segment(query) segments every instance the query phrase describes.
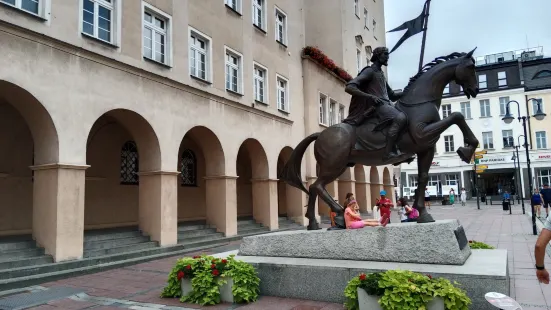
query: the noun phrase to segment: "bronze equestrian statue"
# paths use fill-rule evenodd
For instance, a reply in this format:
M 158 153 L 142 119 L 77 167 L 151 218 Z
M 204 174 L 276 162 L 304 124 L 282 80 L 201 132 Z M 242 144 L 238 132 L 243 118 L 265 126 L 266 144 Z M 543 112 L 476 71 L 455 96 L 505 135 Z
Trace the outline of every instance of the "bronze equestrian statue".
M 422 70 L 412 77 L 402 93 L 392 92 L 380 68 L 388 63 L 389 54 L 387 48 L 379 47 L 373 53 L 372 66 L 364 68 L 357 77 L 346 84 L 346 91 L 352 95 L 349 116 L 342 122 L 305 138 L 295 148 L 285 166 L 281 179 L 290 185 L 300 189 L 309 195 L 308 206 L 306 216 L 309 220 L 308 230 L 320 229 L 315 216 L 315 203 L 318 196 L 337 214 L 336 224 L 343 229 L 344 223 L 342 216 L 343 209 L 326 190 L 325 186 L 335 180 L 349 167 L 359 164 L 367 166 L 375 166 L 410 162 L 416 154 L 418 161 L 418 188 L 424 189 L 428 183 L 429 171 L 435 152 L 435 145 L 442 133 L 452 125 L 457 125 L 463 133 L 465 146 L 459 147 L 457 152 L 462 160 L 469 163 L 479 143 L 460 112 L 454 112 L 444 119 L 440 118 L 439 111 L 444 88 L 449 82 L 454 81 L 461 86 L 467 98 L 476 97 L 479 91 L 474 60 L 472 56 L 476 48 L 468 53 L 455 53 L 437 58 L 424 66 Z M 303 184 L 300 171 L 302 158 L 308 146 L 315 141 L 314 154 L 319 167 L 317 180 L 307 190 Z M 413 205 L 419 212 L 418 223 L 435 222 L 424 206 L 424 195 L 416 194 Z M 398 100 L 393 106 L 391 100 Z

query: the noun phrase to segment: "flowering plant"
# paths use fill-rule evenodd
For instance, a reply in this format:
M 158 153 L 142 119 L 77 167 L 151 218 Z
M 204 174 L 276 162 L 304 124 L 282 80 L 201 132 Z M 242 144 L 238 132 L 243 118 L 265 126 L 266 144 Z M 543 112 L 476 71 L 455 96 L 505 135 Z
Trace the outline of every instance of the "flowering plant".
M 469 245 L 471 249 L 494 249 L 496 248 L 492 246 L 485 243 L 473 240 L 469 240 Z
M 316 47 L 308 46 L 303 49 L 303 55 L 308 56 L 319 64 L 335 74 L 340 78 L 347 82 L 352 80 L 352 76 L 347 72 L 343 69 L 337 66 L 334 61 L 327 56 L 319 49 Z
M 457 283 L 452 284 L 449 280 L 442 278 L 434 278 L 430 275 L 425 275 L 411 271 L 395 270 L 391 270 L 384 272 L 379 272 L 368 274 L 362 274 L 350 280 L 344 292 L 346 297 L 345 308 L 355 310 L 359 309 L 357 289 L 360 288 L 364 289 L 369 295 L 380 296 L 379 303 L 383 309 L 399 309 L 410 310 L 424 309 L 427 303 L 435 297 L 439 297 L 443 299 L 447 309 L 467 310 L 471 301 L 464 291 L 457 287 Z
M 175 266 L 170 273 L 168 279 L 168 284 L 161 293 L 161 297 L 180 297 L 182 302 L 196 303 L 202 305 L 212 305 L 220 303 L 220 294 L 219 287 L 227 282 L 226 277 L 232 277 L 233 281 L 232 291 L 235 302 L 250 302 L 255 301 L 258 297 L 260 280 L 257 276 L 255 269 L 250 265 L 244 262 L 235 260 L 233 254 L 226 259 L 222 259 L 204 255 L 202 256 L 187 257 L 177 260 Z M 190 280 L 192 285 L 192 292 L 185 296 L 181 296 L 181 280 Z

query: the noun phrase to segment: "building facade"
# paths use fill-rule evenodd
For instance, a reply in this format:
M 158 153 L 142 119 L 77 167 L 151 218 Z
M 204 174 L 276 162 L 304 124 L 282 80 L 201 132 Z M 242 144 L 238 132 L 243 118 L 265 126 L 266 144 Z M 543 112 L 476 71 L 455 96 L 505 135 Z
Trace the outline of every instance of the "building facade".
M 84 230 L 139 225 L 141 231 L 163 246 L 176 245 L 178 224 L 202 219 L 227 236 L 237 234 L 237 217 L 250 216 L 272 230 L 278 229 L 278 216 L 286 216 L 303 225 L 307 195 L 277 179 L 294 146 L 306 136 L 340 121 L 347 112 L 350 97 L 344 92 L 344 80 L 301 53 L 306 45 L 315 45 L 328 54 L 338 66 L 355 75 L 359 67 L 366 65 L 371 49 L 384 43 L 384 2 L 368 0 L 315 0 L 145 0 L 141 1 L 101 0 L 56 1 L 48 0 L 0 0 L 0 119 L 0 201 L 3 213 L 0 223 L 0 235 L 32 234 L 37 243 L 58 261 L 82 258 Z M 361 205 L 366 209 L 382 187 L 392 190 L 392 167 L 357 167 L 348 170 L 328 188 L 335 197 L 341 198 L 349 191 L 357 193 Z M 316 176 L 315 161 L 310 149 L 303 163 L 304 183 L 314 182 Z M 321 205 L 320 213 L 328 212 Z
M 477 98 L 468 99 L 457 84 L 452 83 L 445 89 L 440 111 L 442 119 L 453 112 L 460 112 L 465 116 L 467 123 L 480 141 L 479 149 L 488 151 L 478 162 L 478 166 L 488 166 L 482 173 L 475 173 L 473 164 L 463 163 L 456 153 L 457 148 L 463 145 L 463 135 L 457 126 L 453 126 L 444 132 L 437 144 L 435 156 L 430 173 L 428 190 L 435 196 L 446 196 L 453 187 L 456 193 L 464 187 L 470 196 L 475 195 L 475 181 L 483 195 L 499 195 L 504 192 L 517 193 L 521 187 L 525 194 L 529 193 L 528 173 L 524 145 L 524 132 L 522 123 L 517 120 L 517 116 L 534 115 L 539 102 L 544 110 L 550 104 L 551 84 L 550 58 L 544 58 L 542 48 L 524 50 L 477 57 L 477 70 L 480 92 Z M 537 121 L 532 116 L 527 122 L 527 132 L 534 187 L 549 181 L 549 170 L 551 166 L 551 153 L 548 148 L 547 137 L 550 131 L 550 120 Z M 405 193 L 412 192 L 411 188 L 417 185 L 416 161 L 408 165 L 402 165 L 402 178 L 407 181 Z M 510 112 L 516 119 L 507 125 L 502 119 L 507 112 L 506 106 L 509 101 L 517 101 L 509 103 Z M 515 146 L 521 145 L 518 155 L 522 172 L 518 174 Z

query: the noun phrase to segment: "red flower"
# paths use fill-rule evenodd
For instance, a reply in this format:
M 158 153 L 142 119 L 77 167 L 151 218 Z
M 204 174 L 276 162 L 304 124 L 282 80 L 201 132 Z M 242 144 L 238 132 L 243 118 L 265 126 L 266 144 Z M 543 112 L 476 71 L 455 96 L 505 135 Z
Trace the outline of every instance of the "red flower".
M 193 259 L 197 259 L 201 257 L 200 256 L 193 256 Z
M 215 269 L 216 267 L 215 263 L 214 265 L 213 263 L 211 266 L 211 269 Z
M 217 276 L 221 273 L 219 271 L 215 269 L 215 270 L 212 271 L 212 275 Z
M 472 243 L 473 243 L 473 240 L 470 240 L 467 242 Z
M 432 279 L 432 276 L 429 274 L 427 274 L 427 277 L 430 279 Z
M 360 280 L 363 281 L 366 279 L 366 275 L 365 274 L 361 274 L 359 277 Z
M 222 259 L 222 261 L 220 261 L 224 264 L 227 264 L 228 261 L 226 259 Z
M 185 269 L 190 270 L 191 269 L 191 265 L 187 265 L 185 268 Z
M 216 264 L 216 260 L 214 258 L 212 261 L 212 264 Z
M 183 271 L 179 271 L 177 274 L 177 279 L 180 281 L 185 275 Z

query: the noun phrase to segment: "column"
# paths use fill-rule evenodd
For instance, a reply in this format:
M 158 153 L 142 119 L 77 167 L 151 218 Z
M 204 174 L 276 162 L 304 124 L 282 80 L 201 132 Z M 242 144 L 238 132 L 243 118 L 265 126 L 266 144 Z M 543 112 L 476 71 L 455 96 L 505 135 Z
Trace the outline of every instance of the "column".
M 85 170 L 89 165 L 71 165 L 55 163 L 29 167 L 34 171 L 33 196 L 33 236 L 39 246 L 45 248 L 45 253 L 53 256 L 55 262 L 83 258 L 84 223 Z
M 210 176 L 205 177 L 206 183 L 206 196 L 207 218 L 207 223 L 216 227 L 218 232 L 222 232 L 227 237 L 237 235 L 237 198 L 236 194 L 237 188 L 236 181 L 238 176 Z
M 359 205 L 361 213 L 362 212 L 368 212 L 371 208 L 372 204 L 371 203 L 371 196 L 369 187 L 369 183 L 364 181 L 356 181 L 355 184 L 355 197 Z
M 320 204 L 319 206 L 320 199 L 316 197 L 315 208 L 316 219 L 318 223 L 322 223 L 321 222 Z M 307 184 L 305 185 L 308 190 L 311 184 L 312 185 L 317 179 L 317 177 L 309 176 L 311 177 L 307 177 Z M 307 208 L 303 211 L 305 211 L 304 214 L 306 214 Z M 307 221 L 306 224 L 308 225 Z M 309 201 L 305 202 L 308 203 L 308 202 Z
M 305 206 L 306 206 L 308 202 L 307 197 L 308 195 L 301 190 L 287 184 L 285 184 L 286 188 L 286 198 L 287 214 L 288 218 L 299 224 L 304 226 L 306 224 L 306 220 L 305 216 L 306 210 Z
M 151 239 L 158 242 L 160 246 L 177 245 L 177 183 L 179 172 L 175 171 L 151 171 L 149 172 L 140 172 L 139 197 L 139 227 L 143 232 L 151 237 Z
M 338 180 L 338 197 L 339 203 L 343 203 L 346 198 L 346 194 L 349 193 L 354 193 L 355 195 L 355 181 L 351 180 Z
M 252 179 L 253 216 L 256 221 L 267 227 L 271 230 L 277 230 L 279 227 L 278 214 L 277 179 Z

